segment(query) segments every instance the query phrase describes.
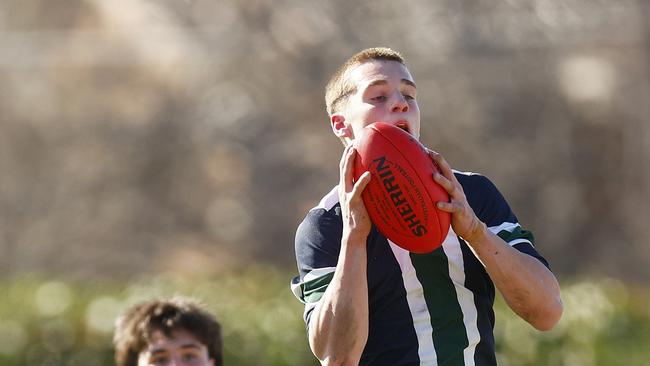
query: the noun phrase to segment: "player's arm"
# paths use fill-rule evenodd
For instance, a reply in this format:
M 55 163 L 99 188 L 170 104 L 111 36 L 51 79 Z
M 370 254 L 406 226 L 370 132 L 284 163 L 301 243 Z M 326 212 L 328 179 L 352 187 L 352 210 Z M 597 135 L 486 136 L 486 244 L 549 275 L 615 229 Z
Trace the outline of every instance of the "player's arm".
M 353 182 L 352 172 L 356 151 L 349 144 L 343 154 L 340 165 L 339 196 L 343 222 L 343 230 L 340 253 L 334 275 L 323 296 L 311 315 L 309 335 L 310 346 L 315 356 L 325 365 L 357 365 L 359 361 L 368 337 L 368 299 L 367 276 L 367 255 L 366 242 L 372 224 L 361 198 L 361 193 L 371 178 L 369 172 L 364 173 L 356 183 Z
M 486 224 L 480 221 L 470 206 L 466 198 L 462 187 L 454 175 L 448 163 L 439 153 L 431 152 L 432 158 L 441 171 L 434 174 L 435 181 L 445 188 L 450 196 L 450 202 L 438 202 L 438 208 L 452 214 L 452 229 L 466 241 L 483 264 L 495 285 L 499 290 L 512 310 L 538 330 L 548 330 L 554 327 L 559 320 L 563 311 L 563 306 L 561 301 L 559 284 L 552 272 L 537 259 L 512 247 L 499 237 L 487 229 Z

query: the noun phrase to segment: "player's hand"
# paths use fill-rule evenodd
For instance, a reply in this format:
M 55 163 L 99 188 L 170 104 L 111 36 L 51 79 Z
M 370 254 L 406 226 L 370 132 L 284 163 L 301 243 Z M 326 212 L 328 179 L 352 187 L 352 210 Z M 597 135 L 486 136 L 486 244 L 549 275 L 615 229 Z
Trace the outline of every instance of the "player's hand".
M 371 228 L 371 221 L 365 206 L 363 202 L 361 194 L 370 180 L 371 176 L 369 171 L 364 172 L 355 183 L 353 177 L 354 162 L 357 155 L 356 150 L 352 144 L 348 144 L 343 153 L 340 163 L 340 179 L 338 192 L 340 201 L 343 220 L 343 236 L 347 235 L 352 238 L 362 240 L 364 244 Z
M 454 232 L 460 236 L 469 243 L 474 242 L 486 234 L 487 230 L 486 225 L 478 219 L 466 198 L 463 188 L 454 175 L 450 166 L 440 153 L 429 150 L 429 154 L 434 163 L 438 168 L 441 173 L 434 173 L 433 177 L 436 182 L 446 190 L 450 197 L 450 202 L 440 201 L 436 203 L 438 209 L 451 213 L 451 224 Z

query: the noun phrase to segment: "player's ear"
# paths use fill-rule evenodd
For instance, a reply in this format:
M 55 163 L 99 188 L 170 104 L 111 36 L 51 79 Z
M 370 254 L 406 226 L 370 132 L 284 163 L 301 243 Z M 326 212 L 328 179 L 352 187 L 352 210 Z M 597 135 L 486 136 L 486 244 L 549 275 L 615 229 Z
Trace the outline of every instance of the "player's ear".
M 337 137 L 342 138 L 352 138 L 352 131 L 351 126 L 347 123 L 344 116 L 340 114 L 335 114 L 330 117 L 331 126 L 334 133 Z

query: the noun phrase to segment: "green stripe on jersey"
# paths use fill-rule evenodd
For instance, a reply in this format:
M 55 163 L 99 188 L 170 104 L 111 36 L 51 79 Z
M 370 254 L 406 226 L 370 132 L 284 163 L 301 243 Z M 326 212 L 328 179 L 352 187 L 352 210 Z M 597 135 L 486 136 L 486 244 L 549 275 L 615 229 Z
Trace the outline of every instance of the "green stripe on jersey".
M 532 232 L 523 229 L 518 224 L 511 232 L 507 230 L 501 230 L 496 234 L 507 243 L 511 242 L 518 239 L 524 239 L 532 244 L 534 242 L 534 238 Z
M 437 356 L 438 364 L 447 366 L 456 365 L 464 365 L 464 358 L 463 351 L 469 344 L 467 333 L 463 319 L 463 314 L 454 285 L 450 277 L 448 260 L 441 246 L 431 253 L 425 254 L 409 253 L 418 278 L 423 287 L 425 300 L 429 311 L 433 330 L 433 341 Z
M 301 300 L 305 303 L 314 303 L 320 300 L 326 290 L 334 275 L 334 271 L 315 279 L 305 282 L 300 285 L 302 292 L 302 296 Z

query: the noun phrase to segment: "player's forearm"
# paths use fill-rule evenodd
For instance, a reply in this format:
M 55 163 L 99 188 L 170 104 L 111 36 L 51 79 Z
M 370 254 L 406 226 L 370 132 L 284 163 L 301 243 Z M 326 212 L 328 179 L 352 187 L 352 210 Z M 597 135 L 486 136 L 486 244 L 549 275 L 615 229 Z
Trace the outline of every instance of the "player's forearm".
M 472 239 L 469 244 L 485 266 L 486 270 L 512 310 L 538 330 L 549 330 L 558 322 L 563 311 L 563 306 L 561 301 L 559 285 L 553 273 L 536 259 L 511 247 L 496 235 L 487 230 L 484 234 Z
M 339 260 L 334 276 L 314 313 L 310 323 L 310 345 L 316 357 L 325 365 L 357 365 L 368 336 L 368 307 L 367 270 L 367 257 L 365 239 L 353 242 L 344 238 L 342 244 Z

